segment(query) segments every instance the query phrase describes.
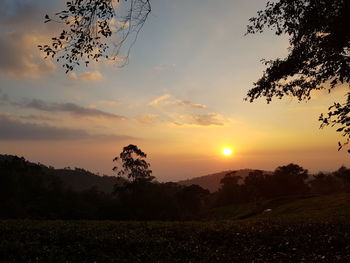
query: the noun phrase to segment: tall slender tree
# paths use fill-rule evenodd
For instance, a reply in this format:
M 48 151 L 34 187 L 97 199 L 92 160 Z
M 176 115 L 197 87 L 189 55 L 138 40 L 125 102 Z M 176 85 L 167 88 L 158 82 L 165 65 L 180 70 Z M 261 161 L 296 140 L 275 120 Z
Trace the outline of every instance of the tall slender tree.
M 144 159 L 148 156 L 144 152 L 135 145 L 131 144 L 125 147 L 124 147 L 122 152 L 120 153 L 119 157 L 114 157 L 113 161 L 121 160 L 121 167 L 115 166 L 112 170 L 117 172 L 118 176 L 125 176 L 133 183 L 147 182 L 151 182 L 155 177 L 151 175 L 153 170 L 150 170 L 150 164 Z

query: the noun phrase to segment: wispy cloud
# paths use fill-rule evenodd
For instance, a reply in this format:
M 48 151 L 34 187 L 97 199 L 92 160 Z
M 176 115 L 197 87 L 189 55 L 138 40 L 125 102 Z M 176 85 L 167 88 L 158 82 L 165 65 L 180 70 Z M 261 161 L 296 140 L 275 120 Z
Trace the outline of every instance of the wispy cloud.
M 85 72 L 77 74 L 78 73 L 72 72 L 68 74 L 70 75 L 68 75 L 71 80 L 80 81 L 86 82 L 99 81 L 103 79 L 103 75 L 98 71 L 93 71 L 91 72 Z
M 155 108 L 155 107 L 174 106 L 179 106 L 191 108 L 203 109 L 207 108 L 207 106 L 202 104 L 193 103 L 188 100 L 182 100 L 173 98 L 173 96 L 169 94 L 165 94 L 156 98 L 149 102 L 148 106 Z
M 152 124 L 156 123 L 159 119 L 158 120 L 159 116 L 160 115 L 152 114 L 145 114 L 141 115 L 136 118 L 140 123 L 145 124 L 151 125 Z
M 97 104 L 109 106 L 118 106 L 122 104 L 124 102 L 121 100 L 115 99 L 117 100 L 101 100 L 97 102 Z
M 125 120 L 126 117 L 119 115 L 111 113 L 106 112 L 95 108 L 84 107 L 71 102 L 59 103 L 46 102 L 39 99 L 24 99 L 21 101 L 16 101 L 12 100 L 5 94 L 0 94 L 0 104 L 7 104 L 18 107 L 28 109 L 32 109 L 41 111 L 46 112 L 63 112 L 71 114 L 75 116 L 82 117 L 88 117 L 107 118 L 121 120 Z
M 152 107 L 155 107 L 164 102 L 168 100 L 166 99 L 168 99 L 172 96 L 170 94 L 167 94 L 160 96 L 156 98 L 151 101 L 150 101 L 148 105 Z
M 87 139 L 110 140 L 125 140 L 136 139 L 129 136 L 120 135 L 102 134 L 91 134 L 84 130 L 78 129 L 74 129 L 64 128 L 52 126 L 45 124 L 37 124 L 24 122 L 17 120 L 13 115 L 0 114 L 0 140 L 30 140 L 34 141 L 41 140 L 82 140 Z
M 169 94 L 165 94 L 154 99 L 148 103 L 149 106 L 158 111 L 157 119 L 180 126 L 185 125 L 208 126 L 219 126 L 224 125 L 225 119 L 222 115 L 209 111 L 206 105 L 195 103 L 188 100 L 183 100 L 177 99 L 173 96 Z M 147 115 L 153 116 L 151 114 L 147 114 L 142 117 L 146 120 L 151 117 Z M 201 113 L 197 113 L 199 109 Z
M 26 103 L 20 105 L 18 106 L 49 112 L 65 112 L 81 117 L 97 117 L 110 118 L 122 120 L 126 118 L 125 117 L 118 115 L 106 112 L 93 108 L 83 107 L 79 105 L 72 103 L 48 103 L 41 100 L 35 99 L 34 99 Z
M 220 126 L 224 125 L 224 117 L 219 114 L 213 113 L 210 113 L 206 114 L 187 114 L 179 115 L 177 114 L 173 115 L 173 123 L 177 125 L 188 125 L 209 126 Z
M 44 121 L 57 121 L 57 119 L 49 116 L 43 115 L 37 115 L 31 114 L 33 115 L 25 115 L 19 116 L 20 119 L 25 120 Z
M 204 109 L 208 107 L 207 106 L 202 104 L 197 104 L 189 102 L 191 101 L 183 100 L 178 100 L 175 102 L 179 105 L 192 108 Z

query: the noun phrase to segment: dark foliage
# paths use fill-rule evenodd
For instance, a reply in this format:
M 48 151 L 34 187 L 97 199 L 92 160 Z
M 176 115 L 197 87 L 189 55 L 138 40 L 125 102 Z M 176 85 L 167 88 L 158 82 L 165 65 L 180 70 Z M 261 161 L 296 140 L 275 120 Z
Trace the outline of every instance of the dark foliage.
M 231 204 L 238 203 L 242 202 L 242 188 L 243 188 L 239 183 L 239 182 L 242 178 L 238 176 L 235 176 L 236 172 L 235 171 L 227 174 L 225 176 L 220 182 L 222 186 L 219 190 L 218 203 L 220 205 L 226 205 Z
M 114 0 L 72 0 L 66 2 L 66 6 L 65 10 L 56 13 L 54 19 L 47 15 L 45 17 L 45 22 L 54 22 L 61 23 L 66 27 L 61 31 L 60 35 L 52 38 L 52 43 L 48 45 L 40 45 L 39 48 L 49 57 L 56 58 L 58 63 L 61 59 L 64 61 L 63 66 L 66 70 L 66 73 L 73 70 L 75 66 L 79 66 L 83 62 L 86 66 L 92 61 L 98 61 L 102 58 L 119 62 L 123 65 L 127 63 L 130 49 L 136 40 L 137 36 L 144 24 L 151 10 L 149 0 L 128 0 L 124 1 Z M 130 37 L 131 42 L 128 46 L 125 57 L 121 57 L 121 50 Z M 107 44 L 107 40 L 110 39 L 114 34 L 115 40 Z
M 299 100 L 310 100 L 312 90 L 328 89 L 329 91 L 341 85 L 350 83 L 350 32 L 348 24 L 348 20 L 350 13 L 350 2 L 346 0 L 325 0 L 321 1 L 305 0 L 280 0 L 276 2 L 268 2 L 265 10 L 259 11 L 257 17 L 251 18 L 246 34 L 262 33 L 265 28 L 273 29 L 277 35 L 285 34 L 289 36 L 289 55 L 284 59 L 278 59 L 270 61 L 265 61 L 267 68 L 262 77 L 256 82 L 254 87 L 247 93 L 247 99 L 251 102 L 260 97 L 265 97 L 269 103 L 273 97 L 280 98 L 291 95 Z M 328 125 L 339 126 L 338 130 L 346 139 L 345 143 L 349 142 L 350 134 L 350 105 L 350 93 L 348 93 L 347 100 L 344 104 L 336 103 L 330 107 L 328 115 L 321 115 L 322 127 Z
M 257 170 L 250 172 L 248 176 L 244 178 L 243 183 L 241 177 L 235 176 L 235 172 L 227 174 L 221 181 L 222 186 L 218 193 L 217 205 L 221 206 L 230 204 L 234 204 L 248 202 L 254 202 L 256 203 L 264 199 L 266 200 L 276 198 L 283 196 L 293 196 L 302 195 L 308 193 L 309 188 L 305 181 L 308 177 L 308 171 L 295 164 L 289 164 L 289 165 L 278 167 L 273 174 L 264 174 L 264 171 Z
M 318 173 L 310 183 L 311 192 L 313 193 L 322 194 L 330 194 L 342 191 L 344 187 L 343 181 L 332 174 Z

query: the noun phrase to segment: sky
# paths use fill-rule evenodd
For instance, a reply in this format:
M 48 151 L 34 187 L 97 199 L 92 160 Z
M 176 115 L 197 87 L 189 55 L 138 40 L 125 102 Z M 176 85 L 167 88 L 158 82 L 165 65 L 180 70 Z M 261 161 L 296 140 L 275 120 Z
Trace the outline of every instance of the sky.
M 44 23 L 45 14 L 53 14 L 63 9 L 64 0 L 1 0 L 0 8 L 0 153 L 22 156 L 31 161 L 58 167 L 81 167 L 100 174 L 112 175 L 113 160 L 127 144 L 135 144 L 146 153 L 154 175 L 160 181 L 174 181 L 226 170 L 247 168 L 273 170 L 278 166 L 296 163 L 313 172 L 334 170 L 343 165 L 350 165 L 349 155 L 345 150 L 337 151 L 337 143 L 343 139 L 331 128 L 319 129 L 318 117 L 335 101 L 344 102 L 344 90 L 340 87 L 330 94 L 323 92 L 313 93 L 310 102 L 299 102 L 292 98 L 276 99 L 269 104 L 263 99 L 250 103 L 244 100 L 245 95 L 262 74 L 265 68 L 260 59 L 283 58 L 288 52 L 288 36 L 278 37 L 268 31 L 262 34 L 244 36 L 248 19 L 265 6 L 265 0 L 177 0 L 151 0 L 152 10 L 131 51 L 128 64 L 123 67 L 104 61 L 79 68 L 67 74 L 60 64 L 44 57 L 36 45 L 49 43 L 50 39 L 62 29 L 60 24 Z M 234 154 L 229 157 L 222 156 L 221 149 L 225 146 L 232 147 Z

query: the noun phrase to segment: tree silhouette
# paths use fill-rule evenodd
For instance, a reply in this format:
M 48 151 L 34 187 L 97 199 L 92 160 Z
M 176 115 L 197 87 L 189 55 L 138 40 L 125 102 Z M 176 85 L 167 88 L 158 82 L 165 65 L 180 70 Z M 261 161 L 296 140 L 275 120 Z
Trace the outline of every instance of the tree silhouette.
M 271 186 L 271 194 L 277 196 L 294 195 L 303 194 L 307 193 L 309 189 L 305 181 L 308 177 L 308 170 L 298 165 L 292 163 L 284 166 L 277 167 L 274 172 L 270 178 L 269 182 Z
M 133 183 L 147 182 L 151 182 L 155 177 L 151 176 L 152 172 L 149 168 L 150 164 L 143 159 L 148 156 L 135 145 L 131 144 L 125 147 L 124 147 L 122 152 L 120 153 L 119 157 L 114 157 L 113 161 L 121 160 L 121 167 L 118 172 L 117 172 L 118 176 L 126 176 Z M 118 167 L 116 165 L 113 169 L 113 171 L 117 171 Z
M 64 60 L 63 66 L 66 70 L 66 73 L 73 70 L 75 66 L 85 63 L 86 67 L 92 61 L 97 61 L 103 58 L 115 61 L 122 65 L 127 65 L 130 49 L 135 42 L 139 33 L 143 26 L 151 10 L 149 0 L 127 0 L 123 1 L 115 0 L 72 0 L 66 2 L 66 8 L 62 11 L 56 13 L 54 19 L 47 15 L 45 17 L 45 22 L 54 22 L 61 23 L 66 26 L 61 32 L 60 35 L 52 38 L 52 43 L 38 46 L 48 57 L 56 58 L 57 62 Z M 127 46 L 126 55 L 122 56 L 121 50 L 125 45 Z M 112 36 L 116 36 L 112 42 L 107 44 L 106 40 L 110 40 Z
M 247 34 L 261 33 L 266 28 L 273 29 L 277 35 L 285 34 L 289 36 L 289 55 L 284 59 L 278 59 L 264 62 L 267 67 L 263 75 L 248 92 L 246 99 L 252 102 L 260 97 L 265 97 L 268 103 L 275 97 L 280 99 L 285 96 L 295 97 L 299 100 L 310 100 L 312 90 L 326 89 L 330 92 L 334 88 L 350 82 L 350 33 L 348 22 L 350 11 L 350 0 L 324 0 L 320 1 L 306 0 L 280 0 L 276 2 L 268 2 L 265 10 L 258 12 L 257 17 L 251 18 L 247 30 Z M 347 93 L 347 99 L 344 104 L 336 103 L 329 108 L 329 113 L 320 117 L 321 127 L 329 125 L 338 126 L 337 132 L 341 132 L 345 139 L 345 143 L 339 143 L 339 150 L 345 144 L 349 143 L 350 135 L 350 93 Z
M 236 175 L 237 171 L 233 171 L 228 173 L 220 180 L 221 187 L 219 190 L 218 204 L 221 205 L 225 205 L 234 203 L 238 203 L 242 201 L 241 188 L 240 184 L 239 186 L 239 181 L 243 178 L 241 177 Z

